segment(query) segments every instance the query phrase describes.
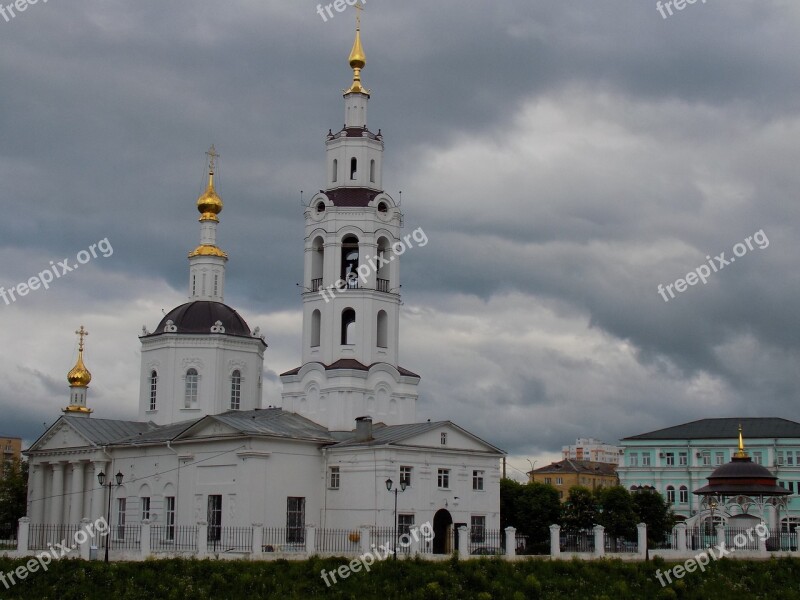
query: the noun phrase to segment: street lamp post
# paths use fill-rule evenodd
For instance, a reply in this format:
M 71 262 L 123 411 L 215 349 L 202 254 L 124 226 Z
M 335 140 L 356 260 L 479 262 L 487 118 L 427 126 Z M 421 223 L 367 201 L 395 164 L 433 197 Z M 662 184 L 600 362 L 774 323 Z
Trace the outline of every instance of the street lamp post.
M 386 480 L 385 484 L 386 484 L 387 491 L 394 493 L 394 542 L 395 540 L 394 549 L 394 560 L 397 560 L 398 536 L 398 492 L 400 491 L 404 492 L 406 488 L 406 482 L 401 478 L 399 489 L 397 488 L 393 488 L 393 482 L 391 478 Z
M 105 551 L 105 562 L 109 563 L 109 547 L 112 533 L 111 532 L 111 501 L 114 484 L 110 478 L 106 486 L 106 477 L 105 473 L 101 471 L 98 475 L 98 481 L 101 487 L 108 487 L 108 493 L 107 516 L 107 522 L 109 529 L 108 535 L 106 536 Z M 121 486 L 124 475 L 119 471 L 115 477 L 117 487 Z

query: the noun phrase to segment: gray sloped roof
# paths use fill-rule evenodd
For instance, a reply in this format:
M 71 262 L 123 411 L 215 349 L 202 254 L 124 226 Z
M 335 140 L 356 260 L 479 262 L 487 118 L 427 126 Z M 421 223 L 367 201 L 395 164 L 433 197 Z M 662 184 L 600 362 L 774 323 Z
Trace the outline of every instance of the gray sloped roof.
M 738 439 L 738 428 L 741 423 L 745 439 L 772 438 L 800 438 L 800 423 L 781 418 L 768 417 L 770 418 L 715 418 L 699 420 L 651 432 L 624 438 L 622 440 L 668 440 L 675 439 L 680 440 L 703 439 Z
M 465 430 L 450 421 L 417 423 L 387 426 L 381 423 L 373 426 L 372 439 L 368 441 L 356 441 L 354 432 L 350 432 L 348 437 L 333 445 L 332 448 L 369 447 L 398 444 L 416 436 L 445 426 L 454 428 L 479 441 L 498 453 L 503 454 L 505 452 Z
M 291 412 L 286 412 L 278 408 L 250 411 L 231 411 L 218 415 L 208 417 L 234 428 L 244 434 L 257 435 L 265 435 L 289 438 L 317 440 L 327 442 L 335 441 L 328 429 L 306 418 Z
M 93 444 L 100 445 L 107 445 L 119 440 L 150 431 L 158 427 L 152 423 L 130 421 L 64 416 L 61 418 Z

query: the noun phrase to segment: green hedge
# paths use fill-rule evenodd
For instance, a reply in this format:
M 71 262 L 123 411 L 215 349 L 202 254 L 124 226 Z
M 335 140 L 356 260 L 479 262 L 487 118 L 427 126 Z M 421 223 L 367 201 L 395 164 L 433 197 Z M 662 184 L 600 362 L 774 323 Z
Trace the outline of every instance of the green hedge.
M 333 570 L 346 563 L 347 559 L 314 558 L 304 561 L 277 561 L 269 562 L 173 560 L 150 561 L 138 563 L 89 563 L 71 560 L 51 564 L 48 573 L 36 572 L 7 591 L 0 582 L 0 600 L 128 600 L 151 599 L 167 600 L 286 599 L 330 598 L 362 600 L 417 599 L 501 600 L 562 599 L 615 600 L 633 598 L 680 598 L 710 600 L 760 598 L 800 599 L 800 560 L 735 561 L 727 560 L 712 563 L 704 573 L 694 572 L 664 589 L 655 579 L 655 569 L 670 568 L 661 561 L 625 563 L 617 560 L 593 561 L 563 561 L 535 560 L 508 562 L 499 559 L 435 562 L 416 560 L 386 561 L 374 564 L 371 572 L 356 573 L 328 588 L 320 577 L 321 570 Z M 0 559 L 0 572 L 8 573 L 25 562 Z

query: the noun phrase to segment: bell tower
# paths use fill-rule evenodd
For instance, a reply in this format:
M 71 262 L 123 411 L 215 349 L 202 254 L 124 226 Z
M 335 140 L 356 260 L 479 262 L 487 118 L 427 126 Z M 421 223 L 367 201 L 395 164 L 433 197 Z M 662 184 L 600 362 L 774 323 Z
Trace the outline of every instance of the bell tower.
M 367 109 L 371 92 L 362 85 L 361 74 L 367 63 L 362 44 L 359 18 L 349 61 L 353 74 L 352 84 L 344 91 L 345 119 L 343 128 L 337 132 L 329 131 L 325 141 L 326 152 L 325 187 L 304 205 L 305 245 L 303 307 L 302 366 L 281 376 L 284 387 L 283 407 L 335 430 L 352 430 L 355 417 L 368 415 L 389 425 L 414 422 L 419 376 L 399 367 L 400 260 L 402 216 L 399 205 L 382 188 L 382 176 L 384 141 L 381 132 L 374 133 L 367 127 Z

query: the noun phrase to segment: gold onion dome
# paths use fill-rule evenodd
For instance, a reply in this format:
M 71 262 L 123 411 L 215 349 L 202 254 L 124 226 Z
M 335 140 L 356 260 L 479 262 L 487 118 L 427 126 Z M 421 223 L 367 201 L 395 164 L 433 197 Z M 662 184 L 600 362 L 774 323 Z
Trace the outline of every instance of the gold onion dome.
M 86 367 L 83 361 L 84 337 L 88 334 L 82 325 L 80 330 L 75 332 L 80 336 L 78 359 L 75 366 L 68 372 L 67 379 L 71 387 L 87 387 L 91 381 L 92 377 L 90 372 Z
M 355 93 L 361 93 L 369 95 L 369 91 L 362 86 L 361 81 L 361 70 L 366 66 L 366 57 L 362 45 L 360 35 L 360 23 L 356 30 L 355 40 L 349 58 L 349 64 L 353 71 L 353 82 L 350 88 L 344 94 Z
M 214 172 L 210 169 L 208 185 L 204 193 L 198 198 L 197 205 L 198 210 L 201 214 L 200 220 L 211 220 L 218 221 L 217 215 L 223 210 L 223 203 L 221 199 L 216 193 L 214 185 Z

